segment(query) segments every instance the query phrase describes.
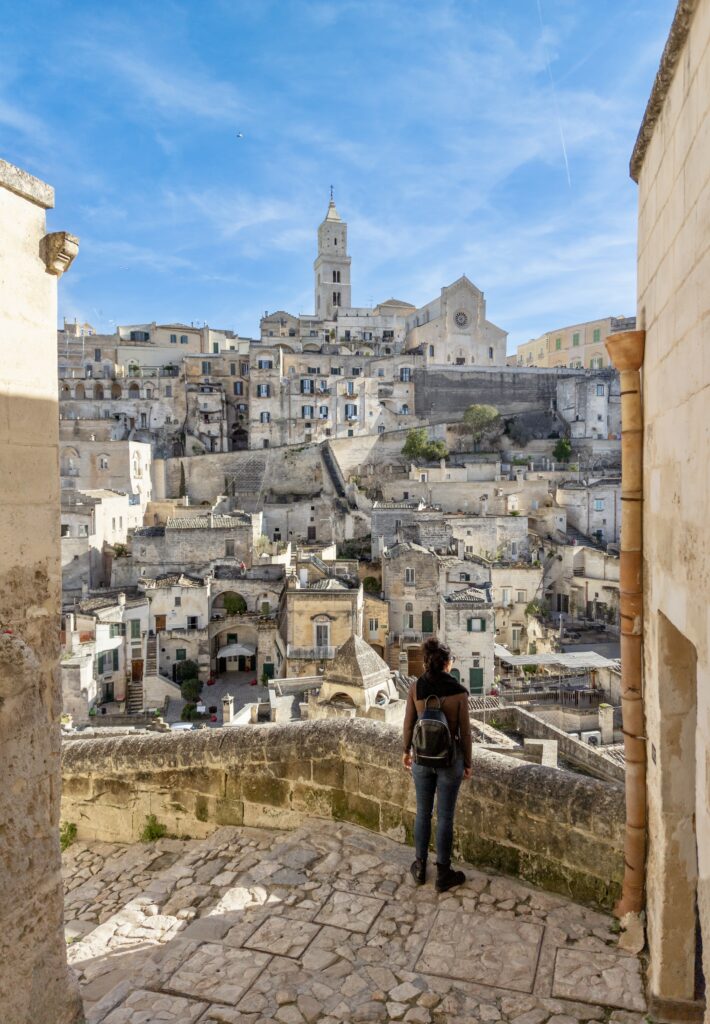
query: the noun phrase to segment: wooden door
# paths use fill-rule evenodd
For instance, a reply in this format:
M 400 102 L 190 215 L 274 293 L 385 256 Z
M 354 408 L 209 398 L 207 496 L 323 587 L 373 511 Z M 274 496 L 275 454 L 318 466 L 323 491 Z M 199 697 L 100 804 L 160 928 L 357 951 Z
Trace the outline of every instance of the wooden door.
M 143 677 L 143 659 L 134 659 L 131 663 L 131 675 L 132 681 L 141 681 Z
M 155 620 L 155 624 L 156 632 L 165 631 L 166 627 L 166 615 L 156 615 Z

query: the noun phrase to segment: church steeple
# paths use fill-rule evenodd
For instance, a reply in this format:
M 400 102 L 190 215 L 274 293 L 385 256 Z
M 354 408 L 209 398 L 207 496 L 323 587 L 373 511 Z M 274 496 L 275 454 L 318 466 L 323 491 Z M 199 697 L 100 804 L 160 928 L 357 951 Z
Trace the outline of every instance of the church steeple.
M 332 185 L 327 213 L 318 230 L 318 254 L 314 263 L 315 281 L 315 314 L 317 318 L 328 320 L 336 319 L 339 307 L 347 308 L 351 306 L 350 265 L 351 261 L 347 253 L 347 224 L 342 221 L 335 205 Z

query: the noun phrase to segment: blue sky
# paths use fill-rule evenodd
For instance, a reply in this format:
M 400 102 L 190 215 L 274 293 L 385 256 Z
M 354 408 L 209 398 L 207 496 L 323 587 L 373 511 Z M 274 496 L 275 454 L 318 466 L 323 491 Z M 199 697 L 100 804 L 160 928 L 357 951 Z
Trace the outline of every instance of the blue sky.
M 201 321 L 253 336 L 263 310 L 313 311 L 312 272 L 317 224 L 324 217 L 331 182 L 342 217 L 348 221 L 354 305 L 396 297 L 421 305 L 464 272 L 486 293 L 488 318 L 510 332 L 509 348 L 548 329 L 609 314 L 634 313 L 636 188 L 628 177 L 628 161 L 675 7 L 673 0 L 236 0 L 112 4 L 83 0 L 28 1 L 6 18 L 0 43 L 0 155 L 55 185 L 58 200 L 49 227 L 73 231 L 82 238 L 79 257 L 60 285 L 59 316 L 80 317 L 109 332 L 115 323 Z

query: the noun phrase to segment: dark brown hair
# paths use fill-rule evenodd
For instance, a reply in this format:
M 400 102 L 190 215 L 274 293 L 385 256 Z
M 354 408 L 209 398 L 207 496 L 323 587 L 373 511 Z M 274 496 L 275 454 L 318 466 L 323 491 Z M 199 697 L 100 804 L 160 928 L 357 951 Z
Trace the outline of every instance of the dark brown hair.
M 429 638 L 423 645 L 423 653 L 425 669 L 429 672 L 436 673 L 443 672 L 447 663 L 452 659 L 451 651 L 449 647 L 435 638 Z

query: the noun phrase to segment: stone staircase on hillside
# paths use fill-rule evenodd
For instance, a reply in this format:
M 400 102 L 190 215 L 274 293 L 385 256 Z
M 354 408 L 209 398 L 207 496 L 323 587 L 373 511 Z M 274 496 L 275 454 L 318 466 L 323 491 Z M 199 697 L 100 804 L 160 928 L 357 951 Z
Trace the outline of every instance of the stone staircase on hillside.
M 142 713 L 144 709 L 144 694 L 143 681 L 142 680 L 132 680 L 127 684 L 126 707 L 126 713 L 130 715 Z
M 147 638 L 146 651 L 146 661 L 144 675 L 151 676 L 155 676 L 158 674 L 157 669 L 157 636 L 152 635 Z

